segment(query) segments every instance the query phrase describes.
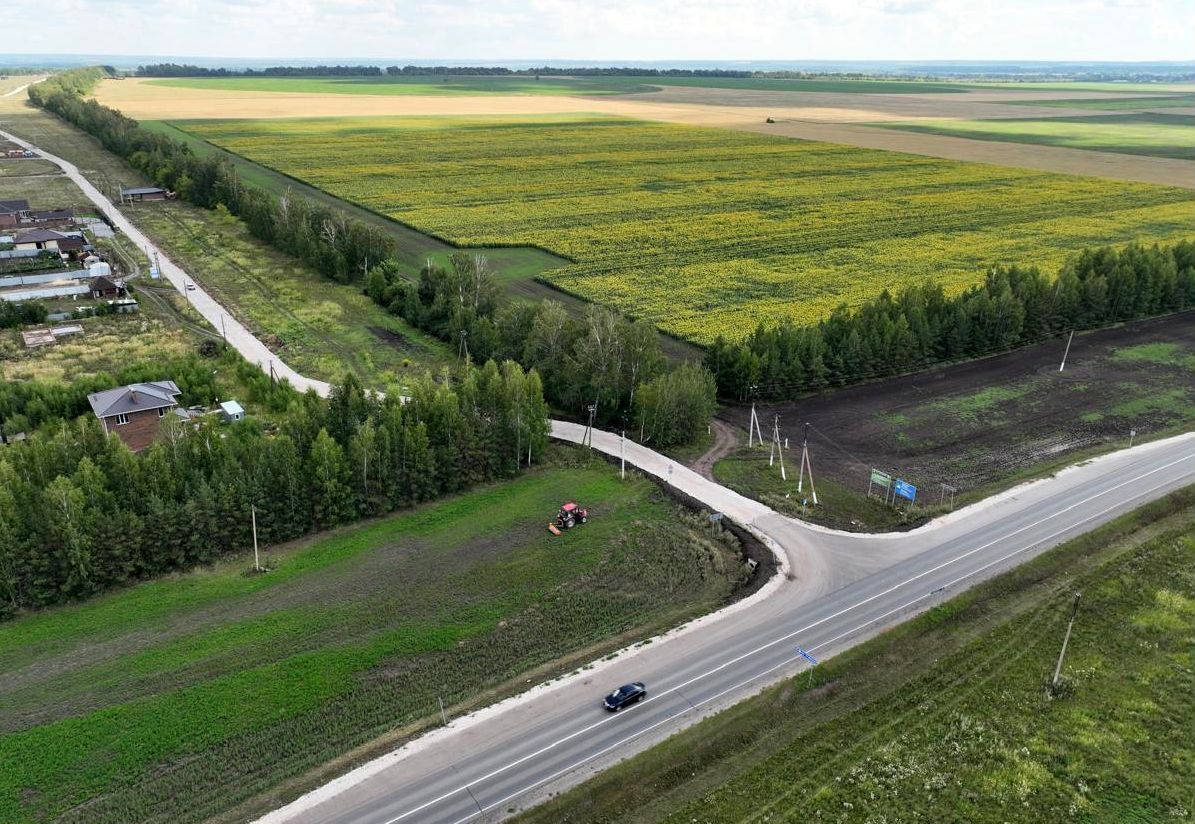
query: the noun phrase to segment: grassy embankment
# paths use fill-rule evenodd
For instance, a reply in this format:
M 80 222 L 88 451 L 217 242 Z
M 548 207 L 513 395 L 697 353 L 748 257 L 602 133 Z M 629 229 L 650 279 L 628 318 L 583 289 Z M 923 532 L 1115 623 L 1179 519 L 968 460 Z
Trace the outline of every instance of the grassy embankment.
M 142 204 L 126 208 L 138 225 L 249 328 L 265 337 L 280 356 L 302 373 L 330 380 L 341 378 L 347 368 L 354 371 L 368 387 L 382 388 L 415 368 L 436 368 L 451 360 L 451 353 L 440 343 L 379 308 L 355 287 L 336 284 L 252 238 L 240 223 L 178 201 Z M 114 199 L 120 185 L 141 185 L 149 182 L 87 135 L 45 113 L 13 100 L 0 100 L 0 126 L 76 164 L 92 183 Z
M 1156 822 L 1188 819 L 1195 807 L 1192 689 L 1195 681 L 1195 490 L 1189 488 L 1085 535 L 817 667 L 810 689 L 803 674 L 704 722 L 518 819 L 521 824 L 630 824 L 789 821 Z M 1076 590 L 1082 592 L 1082 605 L 1065 661 L 1062 697 L 1050 698 L 1047 689 Z
M 707 520 L 683 511 L 638 475 L 621 483 L 608 465 L 573 451 L 555 450 L 549 464 L 522 478 L 391 517 L 269 550 L 273 572 L 253 577 L 246 556 L 0 625 L 0 821 L 171 822 L 243 820 L 438 722 L 438 697 L 454 716 L 725 603 L 742 569 L 732 538 L 710 532 Z M 589 523 L 556 539 L 544 527 L 564 496 L 584 502 L 593 514 Z
M 925 279 L 927 271 L 953 291 L 974 284 L 993 262 L 1031 264 L 1052 270 L 1077 249 L 1099 242 L 1160 241 L 1189 237 L 1195 216 L 1195 193 L 1186 190 L 1004 168 L 708 128 L 582 116 L 572 119 L 530 117 L 482 118 L 377 117 L 187 122 L 184 128 L 216 144 L 462 246 L 522 244 L 550 249 L 576 262 L 544 275 L 558 287 L 652 322 L 666 331 L 701 344 L 722 333 L 737 338 L 761 322 L 818 320 L 843 301 L 854 302 Z
M 1195 159 L 1195 142 L 1191 136 L 1195 131 L 1195 115 L 1138 112 L 1125 114 L 1017 119 L 899 121 L 868 124 L 879 127 L 984 140 L 1037 144 L 1070 148 L 1182 159 Z

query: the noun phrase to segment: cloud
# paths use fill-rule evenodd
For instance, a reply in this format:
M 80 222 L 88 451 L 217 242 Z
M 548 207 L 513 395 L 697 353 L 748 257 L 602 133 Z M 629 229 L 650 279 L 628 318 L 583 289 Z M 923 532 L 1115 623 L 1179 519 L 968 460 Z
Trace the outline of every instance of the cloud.
M 723 60 L 878 59 L 1189 60 L 1195 57 L 1195 13 L 1189 0 L 683 0 L 263 0 L 62 0 L 54 9 L 64 17 L 85 20 L 94 52 L 283 59 L 508 60 Z M 52 27 L 32 27 L 17 46 L 28 52 L 60 53 L 64 43 Z

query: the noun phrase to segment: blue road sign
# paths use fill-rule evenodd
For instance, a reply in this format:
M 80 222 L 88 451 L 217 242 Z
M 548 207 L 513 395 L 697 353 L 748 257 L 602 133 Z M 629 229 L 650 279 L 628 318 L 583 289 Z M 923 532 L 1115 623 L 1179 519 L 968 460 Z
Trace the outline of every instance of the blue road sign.
M 895 481 L 894 495 L 905 498 L 911 502 L 915 500 L 917 489 L 915 486 L 901 479 Z
M 818 663 L 816 659 L 811 655 L 805 651 L 798 645 L 795 649 L 796 653 L 802 658 L 806 660 L 813 665 L 817 665 Z

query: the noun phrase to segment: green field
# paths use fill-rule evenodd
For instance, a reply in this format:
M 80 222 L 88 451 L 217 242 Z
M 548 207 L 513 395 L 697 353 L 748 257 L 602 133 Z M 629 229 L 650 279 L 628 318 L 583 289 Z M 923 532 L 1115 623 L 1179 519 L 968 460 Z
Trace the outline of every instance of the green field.
M 449 256 L 459 250 L 450 243 L 418 231 L 381 214 L 332 195 L 301 180 L 278 172 L 216 146 L 164 121 L 142 121 L 143 127 L 184 142 L 198 153 L 214 153 L 232 162 L 245 181 L 278 195 L 289 189 L 313 202 L 342 210 L 351 216 L 383 229 L 393 240 L 396 260 L 413 270 L 422 267 L 429 259 L 446 266 Z M 496 278 L 512 296 L 536 300 L 548 297 L 569 302 L 567 296 L 539 282 L 537 278 L 547 270 L 564 265 L 568 262 L 539 248 L 510 246 L 500 246 L 480 249 L 489 262 Z M 572 301 L 574 310 L 585 305 L 580 301 Z
M 1022 566 L 816 668 L 811 689 L 803 674 L 708 720 L 517 819 L 521 824 L 713 824 L 719 822 L 961 822 L 995 824 L 1077 821 L 1091 823 L 1188 821 L 1195 807 L 1195 703 L 1195 490 L 1189 489 Z M 1083 603 L 1068 650 L 1061 697 L 1050 698 L 1047 691 L 1076 589 Z
M 300 78 L 266 77 L 219 78 L 175 78 L 148 80 L 148 85 L 185 88 L 270 92 L 400 95 L 468 95 L 487 94 L 548 95 L 603 95 L 651 92 L 660 86 L 676 86 L 754 90 L 886 94 L 957 92 L 968 89 L 964 84 L 921 81 L 846 79 L 785 79 L 763 78 L 622 76 L 596 77 L 544 77 L 537 81 L 532 77 L 443 76 L 397 76 L 393 77 L 322 77 Z
M 1110 111 L 1189 107 L 1195 108 L 1195 95 L 1186 95 L 1136 97 L 1104 99 L 1078 99 L 1015 101 L 1004 101 L 1008 105 L 1039 106 Z
M 544 275 L 552 284 L 588 300 L 605 303 L 691 341 L 708 342 L 719 334 L 738 338 L 761 322 L 817 320 L 843 301 L 856 302 L 931 276 L 956 291 L 979 280 L 987 266 L 998 261 L 1055 268 L 1077 248 L 1110 243 L 1175 239 L 1190 235 L 1195 224 L 1195 192 L 990 166 L 714 129 L 581 116 L 574 118 L 369 118 L 187 122 L 180 127 L 246 157 L 452 242 L 468 246 L 529 245 L 546 248 L 575 262 Z
M 312 94 L 421 95 L 448 95 L 463 96 L 485 94 L 516 95 L 577 95 L 616 94 L 651 91 L 651 87 L 644 84 L 644 78 L 587 78 L 547 77 L 537 80 L 533 77 L 471 76 L 387 76 L 383 77 L 282 77 L 174 78 L 150 80 L 149 85 L 183 88 L 267 92 L 284 92 Z
M 125 211 L 210 293 L 287 363 L 301 373 L 326 380 L 338 380 L 348 369 L 373 389 L 402 382 L 415 371 L 436 370 L 453 359 L 443 343 L 414 328 L 370 300 L 358 287 L 331 282 L 288 256 L 253 239 L 245 225 L 227 213 L 211 212 L 176 201 L 127 206 Z
M 274 571 L 248 576 L 246 556 L 0 625 L 0 820 L 9 823 L 44 821 L 104 823 L 242 820 L 344 769 L 343 754 L 387 751 L 411 735 L 438 722 L 440 697 L 452 715 L 558 674 L 613 649 L 725 602 L 740 574 L 740 559 L 729 534 L 711 532 L 706 519 L 683 511 L 637 475 L 623 483 L 605 462 L 558 449 L 551 465 L 511 482 L 267 552 Z M 544 527 L 564 497 L 574 497 L 590 507 L 591 522 L 556 539 Z
M 1190 81 L 1174 82 L 1058 81 L 992 81 L 979 83 L 967 83 L 969 87 L 977 89 L 1021 90 L 1029 92 L 1042 91 L 1082 91 L 1128 93 L 1138 94 L 1145 93 L 1171 94 L 1176 93 L 1195 93 L 1195 82 Z
M 986 120 L 927 120 L 869 124 L 889 128 L 986 140 L 1039 144 L 1072 148 L 1195 160 L 1195 116 L 1163 113 L 1133 113 L 1101 116 Z

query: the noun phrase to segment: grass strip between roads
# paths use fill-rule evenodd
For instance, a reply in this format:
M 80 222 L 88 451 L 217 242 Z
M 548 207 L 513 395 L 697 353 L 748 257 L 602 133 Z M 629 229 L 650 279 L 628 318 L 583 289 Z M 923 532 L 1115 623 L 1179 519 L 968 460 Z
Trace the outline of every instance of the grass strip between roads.
M 1181 821 L 1195 810 L 1192 688 L 1195 678 L 1195 486 L 1130 513 L 818 666 L 810 683 L 804 673 L 695 726 L 518 819 L 523 824 L 535 822 L 908 821 Z M 1068 651 L 1061 697 L 1050 698 L 1046 690 L 1066 627 L 1074 591 L 1082 591 L 1082 604 Z

